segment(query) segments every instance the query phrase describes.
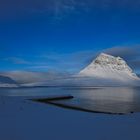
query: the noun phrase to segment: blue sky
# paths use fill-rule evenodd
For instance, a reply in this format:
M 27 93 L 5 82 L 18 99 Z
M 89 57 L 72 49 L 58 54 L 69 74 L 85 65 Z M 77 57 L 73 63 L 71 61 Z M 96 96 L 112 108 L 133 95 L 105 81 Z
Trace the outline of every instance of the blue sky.
M 140 1 L 136 0 L 120 0 L 116 1 L 112 0 L 73 0 L 24 0 L 18 1 L 20 0 L 5 0 L 0 2 L 0 67 L 0 71 L 22 70 L 35 71 L 62 71 L 77 72 L 85 66 L 99 53 L 103 51 L 113 54 L 117 51 L 116 55 L 126 58 L 135 71 L 139 72 L 140 60 L 138 51 L 140 50 L 140 13 Z

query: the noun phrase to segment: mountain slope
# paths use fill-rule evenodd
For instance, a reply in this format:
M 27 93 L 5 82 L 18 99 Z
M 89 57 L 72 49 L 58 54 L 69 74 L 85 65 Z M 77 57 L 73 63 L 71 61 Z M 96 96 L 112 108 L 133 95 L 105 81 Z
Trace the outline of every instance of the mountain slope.
M 93 77 L 107 79 L 111 79 L 123 81 L 138 80 L 139 80 L 138 76 L 136 75 L 123 59 L 119 57 L 116 57 L 102 53 L 95 59 L 94 61 L 85 68 L 79 72 L 78 76 L 83 77 Z
M 18 84 L 12 79 L 6 76 L 0 75 L 0 87 L 18 87 Z

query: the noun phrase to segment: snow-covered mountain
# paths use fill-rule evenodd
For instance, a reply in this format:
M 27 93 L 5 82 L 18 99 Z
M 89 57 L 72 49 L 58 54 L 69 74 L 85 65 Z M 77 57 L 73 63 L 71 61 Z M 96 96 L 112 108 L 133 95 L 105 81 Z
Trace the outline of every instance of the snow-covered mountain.
M 77 74 L 73 75 L 69 74 L 51 73 L 49 72 L 45 73 L 39 72 L 33 72 L 19 71 L 3 73 L 3 78 L 1 75 L 0 80 L 0 87 L 8 87 L 17 86 L 16 82 L 17 83 L 21 86 L 27 87 L 46 86 L 139 86 L 140 84 L 140 79 L 127 64 L 123 59 L 119 57 L 115 57 L 107 54 L 102 53 L 86 67 Z
M 1 75 L 0 76 L 0 87 L 18 87 L 18 85 L 14 80 L 9 77 Z
M 79 74 L 63 76 L 58 78 L 48 79 L 47 78 L 45 82 L 36 82 L 28 84 L 24 84 L 24 86 L 83 86 L 81 87 L 86 86 L 139 86 L 140 84 L 140 80 L 139 78 L 132 70 L 123 59 L 119 57 L 115 57 L 107 54 L 101 53 L 96 59 L 92 61 L 89 65 L 78 73 Z
M 99 78 L 108 79 L 124 81 L 124 82 L 126 81 L 139 80 L 139 78 L 127 64 L 123 59 L 119 57 L 115 57 L 104 53 L 101 53 L 96 59 L 91 62 L 88 66 L 79 72 L 78 76 L 83 77 L 88 77 Z

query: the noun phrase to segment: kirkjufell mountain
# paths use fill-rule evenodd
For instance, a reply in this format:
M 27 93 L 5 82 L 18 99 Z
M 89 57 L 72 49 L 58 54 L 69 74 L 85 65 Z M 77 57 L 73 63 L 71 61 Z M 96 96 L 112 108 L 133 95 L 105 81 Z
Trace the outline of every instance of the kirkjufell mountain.
M 87 67 L 80 71 L 78 75 L 82 77 L 93 77 L 99 78 L 119 80 L 123 81 L 134 80 L 139 80 L 139 78 L 127 64 L 126 61 L 119 57 L 115 57 L 104 53 L 101 53 L 97 58 L 90 63 Z
M 58 78 L 51 80 L 47 80 L 46 78 L 46 82 L 32 83 L 25 86 L 139 86 L 140 82 L 140 80 L 139 78 L 122 58 L 118 57 L 116 57 L 103 53 L 102 53 L 96 57 L 92 62 L 77 74 L 68 76 L 70 75 L 68 75 L 60 78 Z
M 73 75 L 65 74 L 66 75 L 60 74 L 58 75 L 49 73 L 23 72 L 22 72 L 15 73 L 11 72 L 5 75 L 11 78 L 8 79 L 10 79 L 17 82 L 20 86 L 29 86 L 27 87 L 34 86 L 83 86 L 139 86 L 140 84 L 140 79 L 133 71 L 128 65 L 125 60 L 124 60 L 120 57 L 114 57 L 114 56 L 103 53 L 102 53 L 96 57 L 93 61 L 82 70 L 78 73 Z M 5 86 L 11 86 L 16 84 L 10 83 L 9 84 L 5 84 Z M 19 83 L 19 81 L 23 81 L 21 82 Z

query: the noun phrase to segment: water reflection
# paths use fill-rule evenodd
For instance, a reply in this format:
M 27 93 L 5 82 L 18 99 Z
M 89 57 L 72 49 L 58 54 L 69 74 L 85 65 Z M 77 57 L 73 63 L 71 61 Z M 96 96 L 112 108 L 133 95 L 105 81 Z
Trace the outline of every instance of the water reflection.
M 33 88 L 13 89 L 0 89 L 0 97 L 1 95 L 8 96 L 17 96 L 21 98 L 28 99 L 33 99 L 31 98 L 40 99 L 41 97 L 41 100 L 35 100 L 42 103 L 44 103 L 51 104 L 71 109 L 86 111 L 91 112 L 107 113 L 120 114 L 126 114 L 136 112 L 140 112 L 140 88 L 117 87 L 100 87 L 102 88 L 94 87 L 84 87 L 80 88 L 68 87 L 70 88 L 64 87 L 58 87 L 56 88 Z M 65 99 L 53 100 L 51 101 L 45 100 L 49 97 L 53 97 L 57 96 L 61 97 L 66 95 L 71 95 L 75 98 L 69 99 Z
M 126 114 L 140 111 L 140 96 L 139 89 L 133 88 L 125 88 L 119 87 L 115 88 L 109 88 L 91 89 L 93 90 L 86 88 L 88 89 L 74 89 L 71 90 L 70 88 L 64 90 L 67 93 L 71 92 L 74 97 L 73 99 L 57 100 L 50 101 L 46 101 L 43 99 L 42 98 L 41 102 L 48 103 L 62 107 L 72 109 L 84 111 L 93 112 L 103 113 L 120 114 Z

